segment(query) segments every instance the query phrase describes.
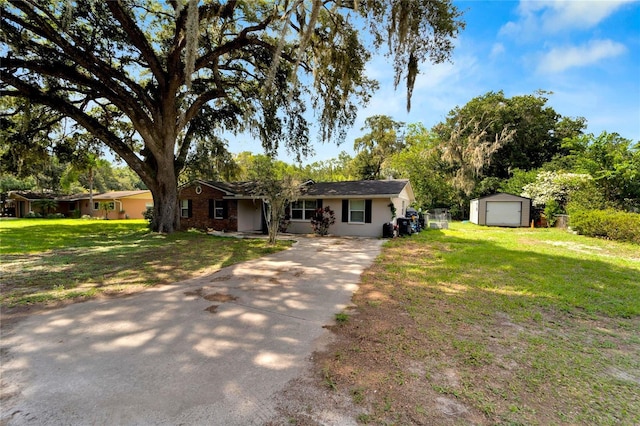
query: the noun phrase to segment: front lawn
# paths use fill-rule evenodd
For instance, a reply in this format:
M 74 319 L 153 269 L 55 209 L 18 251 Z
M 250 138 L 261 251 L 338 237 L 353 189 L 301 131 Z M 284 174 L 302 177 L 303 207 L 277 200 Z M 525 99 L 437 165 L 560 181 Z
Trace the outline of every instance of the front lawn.
M 355 309 L 344 312 L 349 316 L 333 327 L 338 339 L 324 352 L 314 355 L 317 374 L 316 383 L 330 394 L 333 407 L 310 407 L 308 412 L 345 409 L 361 424 L 640 424 L 640 246 L 578 236 L 555 229 L 502 229 L 456 223 L 448 230 L 427 230 L 409 238 L 395 239 L 386 244 L 375 264 L 365 272 L 359 291 L 354 296 Z M 292 420 L 304 424 L 311 414 L 289 413 Z
M 171 283 L 214 272 L 225 266 L 266 255 L 290 246 L 290 242 L 279 242 L 276 247 L 269 246 L 264 239 L 242 239 L 215 237 L 198 232 L 178 232 L 168 235 L 149 233 L 145 220 L 115 220 L 111 221 L 70 219 L 65 220 L 25 219 L 0 221 L 0 279 L 1 303 L 5 307 L 70 299 L 91 297 L 101 293 L 126 293 L 140 290 L 147 286 Z

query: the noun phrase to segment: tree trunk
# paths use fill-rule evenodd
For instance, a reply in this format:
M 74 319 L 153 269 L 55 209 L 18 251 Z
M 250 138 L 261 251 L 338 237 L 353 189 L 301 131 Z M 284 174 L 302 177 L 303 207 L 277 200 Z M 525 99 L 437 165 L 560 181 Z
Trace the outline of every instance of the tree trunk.
M 93 203 L 93 167 L 90 167 L 89 170 L 89 217 L 93 217 L 94 204 Z
M 178 199 L 177 178 L 174 171 L 173 164 L 168 167 L 158 167 L 156 178 L 154 184 L 149 186 L 152 193 L 154 202 L 152 226 L 151 227 L 152 231 L 163 233 L 171 233 L 179 229 L 180 223 L 180 211 L 178 207 Z

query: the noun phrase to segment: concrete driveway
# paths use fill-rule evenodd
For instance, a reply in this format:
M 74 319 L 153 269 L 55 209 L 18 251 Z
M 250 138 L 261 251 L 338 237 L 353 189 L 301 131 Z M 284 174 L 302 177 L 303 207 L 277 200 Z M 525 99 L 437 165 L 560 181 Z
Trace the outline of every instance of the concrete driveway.
M 309 366 L 309 357 L 325 332 L 322 326 L 332 322 L 335 314 L 347 306 L 363 271 L 379 253 L 382 241 L 373 239 L 301 238 L 293 248 L 267 257 L 226 268 L 210 276 L 154 288 L 127 298 L 95 300 L 32 316 L 18 324 L 2 337 L 2 407 L 0 423 L 12 425 L 32 424 L 43 425 L 102 425 L 189 424 L 236 425 L 261 424 L 275 415 L 276 394 Z

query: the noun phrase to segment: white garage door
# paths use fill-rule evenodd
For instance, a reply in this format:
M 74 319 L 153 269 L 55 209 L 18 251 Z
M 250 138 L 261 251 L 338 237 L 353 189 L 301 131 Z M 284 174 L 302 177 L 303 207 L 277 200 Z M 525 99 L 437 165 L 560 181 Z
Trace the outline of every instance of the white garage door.
M 486 206 L 486 225 L 503 226 L 520 226 L 521 222 L 521 217 L 522 203 L 518 201 L 487 201 Z

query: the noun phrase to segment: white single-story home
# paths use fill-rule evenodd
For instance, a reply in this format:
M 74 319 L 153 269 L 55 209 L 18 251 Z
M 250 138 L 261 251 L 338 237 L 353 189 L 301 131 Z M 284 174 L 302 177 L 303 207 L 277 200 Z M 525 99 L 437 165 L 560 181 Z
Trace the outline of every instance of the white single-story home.
M 298 199 L 290 204 L 287 210 L 288 227 L 286 232 L 306 234 L 312 232 L 310 218 L 317 208 L 329 207 L 334 211 L 336 222 L 328 229 L 331 235 L 348 236 L 381 237 L 383 232 L 383 224 L 391 222 L 395 224 L 395 218 L 404 216 L 406 209 L 416 200 L 409 180 L 366 180 L 362 181 L 330 182 L 318 182 L 308 181 L 301 185 L 301 194 Z M 179 187 L 179 199 L 181 215 L 181 228 L 211 229 L 218 231 L 260 232 L 265 230 L 265 224 L 262 201 L 254 192 L 255 185 L 251 182 L 238 182 L 232 183 L 197 180 Z
M 525 227 L 529 226 L 531 219 L 531 199 L 515 195 L 504 193 L 498 193 L 470 200 L 470 220 L 473 224 L 492 226 L 515 227 Z

